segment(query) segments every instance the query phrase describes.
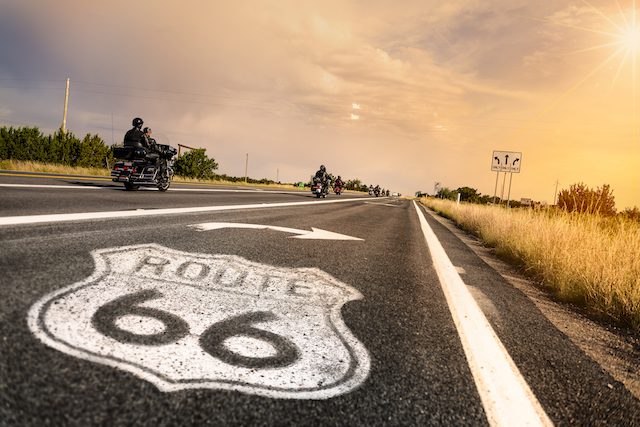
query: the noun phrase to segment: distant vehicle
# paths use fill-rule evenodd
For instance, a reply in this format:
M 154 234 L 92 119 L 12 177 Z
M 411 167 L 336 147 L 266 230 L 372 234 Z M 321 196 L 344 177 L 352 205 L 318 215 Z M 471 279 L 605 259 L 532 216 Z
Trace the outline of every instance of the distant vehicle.
M 326 198 L 326 197 L 328 193 L 328 187 L 324 186 L 322 182 L 319 178 L 315 177 L 313 181 L 313 183 L 311 187 L 311 191 L 316 197 L 317 198 Z

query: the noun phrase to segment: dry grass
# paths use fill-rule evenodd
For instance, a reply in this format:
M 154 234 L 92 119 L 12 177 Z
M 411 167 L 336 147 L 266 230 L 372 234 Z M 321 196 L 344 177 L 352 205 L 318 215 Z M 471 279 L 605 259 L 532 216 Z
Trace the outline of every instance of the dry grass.
M 110 171 L 104 168 L 96 168 L 74 167 L 57 164 L 53 164 L 29 161 L 4 160 L 0 160 L 0 169 L 5 170 L 28 172 L 35 172 L 54 173 L 79 175 L 110 176 Z
M 452 219 L 463 229 L 474 234 L 496 250 L 498 255 L 520 266 L 526 274 L 553 290 L 561 299 L 583 305 L 592 312 L 613 319 L 621 324 L 640 330 L 640 223 L 618 218 L 606 218 L 594 215 L 572 214 L 555 210 L 507 209 L 499 207 L 456 203 L 439 199 L 423 198 L 420 202 L 442 215 Z

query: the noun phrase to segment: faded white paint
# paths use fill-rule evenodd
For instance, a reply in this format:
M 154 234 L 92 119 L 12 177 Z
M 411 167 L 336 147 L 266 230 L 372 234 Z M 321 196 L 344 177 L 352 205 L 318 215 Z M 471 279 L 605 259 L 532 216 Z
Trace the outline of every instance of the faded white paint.
M 30 329 L 45 344 L 71 355 L 131 372 L 154 384 L 163 392 L 194 388 L 226 389 L 277 398 L 324 399 L 352 391 L 367 379 L 370 366 L 368 353 L 343 322 L 340 311 L 345 302 L 363 298 L 357 290 L 314 268 L 281 268 L 252 262 L 236 256 L 195 254 L 178 251 L 152 244 L 103 249 L 92 252 L 96 266 L 94 274 L 85 280 L 63 288 L 43 297 L 29 310 L 28 321 Z M 220 350 L 232 355 L 260 361 L 278 354 L 278 344 L 267 337 L 274 337 L 295 349 L 296 356 L 276 366 L 263 367 L 247 366 L 214 355 L 207 337 L 209 332 L 222 334 Z M 154 334 L 163 339 L 180 328 L 151 314 L 149 310 L 159 312 L 184 324 L 183 331 L 163 343 L 134 343 L 108 332 L 101 332 L 109 322 L 98 322 L 98 314 L 115 317 L 114 327 L 144 340 Z M 263 313 L 265 318 L 250 323 L 253 332 L 223 332 L 231 320 L 254 313 Z M 126 310 L 109 311 L 113 303 L 145 292 L 155 292 L 155 296 L 140 302 L 127 315 Z

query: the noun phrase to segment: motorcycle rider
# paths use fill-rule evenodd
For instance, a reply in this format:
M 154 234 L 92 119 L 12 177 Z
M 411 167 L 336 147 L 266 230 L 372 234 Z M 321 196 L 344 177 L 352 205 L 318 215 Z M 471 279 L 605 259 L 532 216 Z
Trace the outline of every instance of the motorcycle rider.
M 144 134 L 141 128 L 144 122 L 141 118 L 137 117 L 132 120 L 132 124 L 133 128 L 127 131 L 124 137 L 124 147 L 133 147 L 144 148 L 143 141 L 145 141 Z
M 143 144 L 148 151 L 146 157 L 149 161 L 153 161 L 160 174 L 160 176 L 164 176 L 166 171 L 166 161 L 162 160 L 160 155 L 160 151 L 157 145 L 156 141 L 152 136 L 152 129 L 146 126 L 143 130 Z
M 372 196 L 374 194 L 374 190 L 373 185 L 370 185 L 368 191 L 370 193 L 368 194 Z
M 323 188 L 323 192 L 327 193 L 328 184 L 329 176 L 326 171 L 325 165 L 321 165 L 319 170 L 315 173 L 314 179 L 318 179 L 321 183 Z
M 334 182 L 334 188 L 337 187 L 343 188 L 344 184 L 342 180 L 340 175 L 338 175 L 338 176 Z

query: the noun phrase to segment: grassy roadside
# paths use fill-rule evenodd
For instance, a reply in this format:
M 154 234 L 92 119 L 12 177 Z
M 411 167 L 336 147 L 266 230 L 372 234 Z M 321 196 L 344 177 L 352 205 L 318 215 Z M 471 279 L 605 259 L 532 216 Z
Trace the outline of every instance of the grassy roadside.
M 0 160 L 0 169 L 23 172 L 29 172 L 54 173 L 76 175 L 101 176 L 110 177 L 110 170 L 103 168 L 93 168 L 75 167 L 56 164 L 52 164 L 30 161 Z M 291 185 L 281 184 L 261 184 L 238 182 L 219 180 L 205 180 L 176 176 L 174 180 L 175 183 L 232 185 L 244 187 L 276 189 L 284 189 L 294 191 L 298 188 Z M 307 188 L 299 191 L 309 191 Z
M 521 268 L 524 273 L 553 291 L 560 299 L 581 305 L 594 314 L 605 317 L 635 330 L 640 331 L 640 223 L 619 218 L 615 219 L 591 215 L 570 214 L 565 212 L 552 210 L 536 211 L 528 209 L 505 209 L 500 207 L 468 204 L 457 204 L 451 201 L 428 198 L 421 198 L 420 202 L 441 215 L 451 219 L 461 228 L 475 235 L 495 250 L 497 255 Z

